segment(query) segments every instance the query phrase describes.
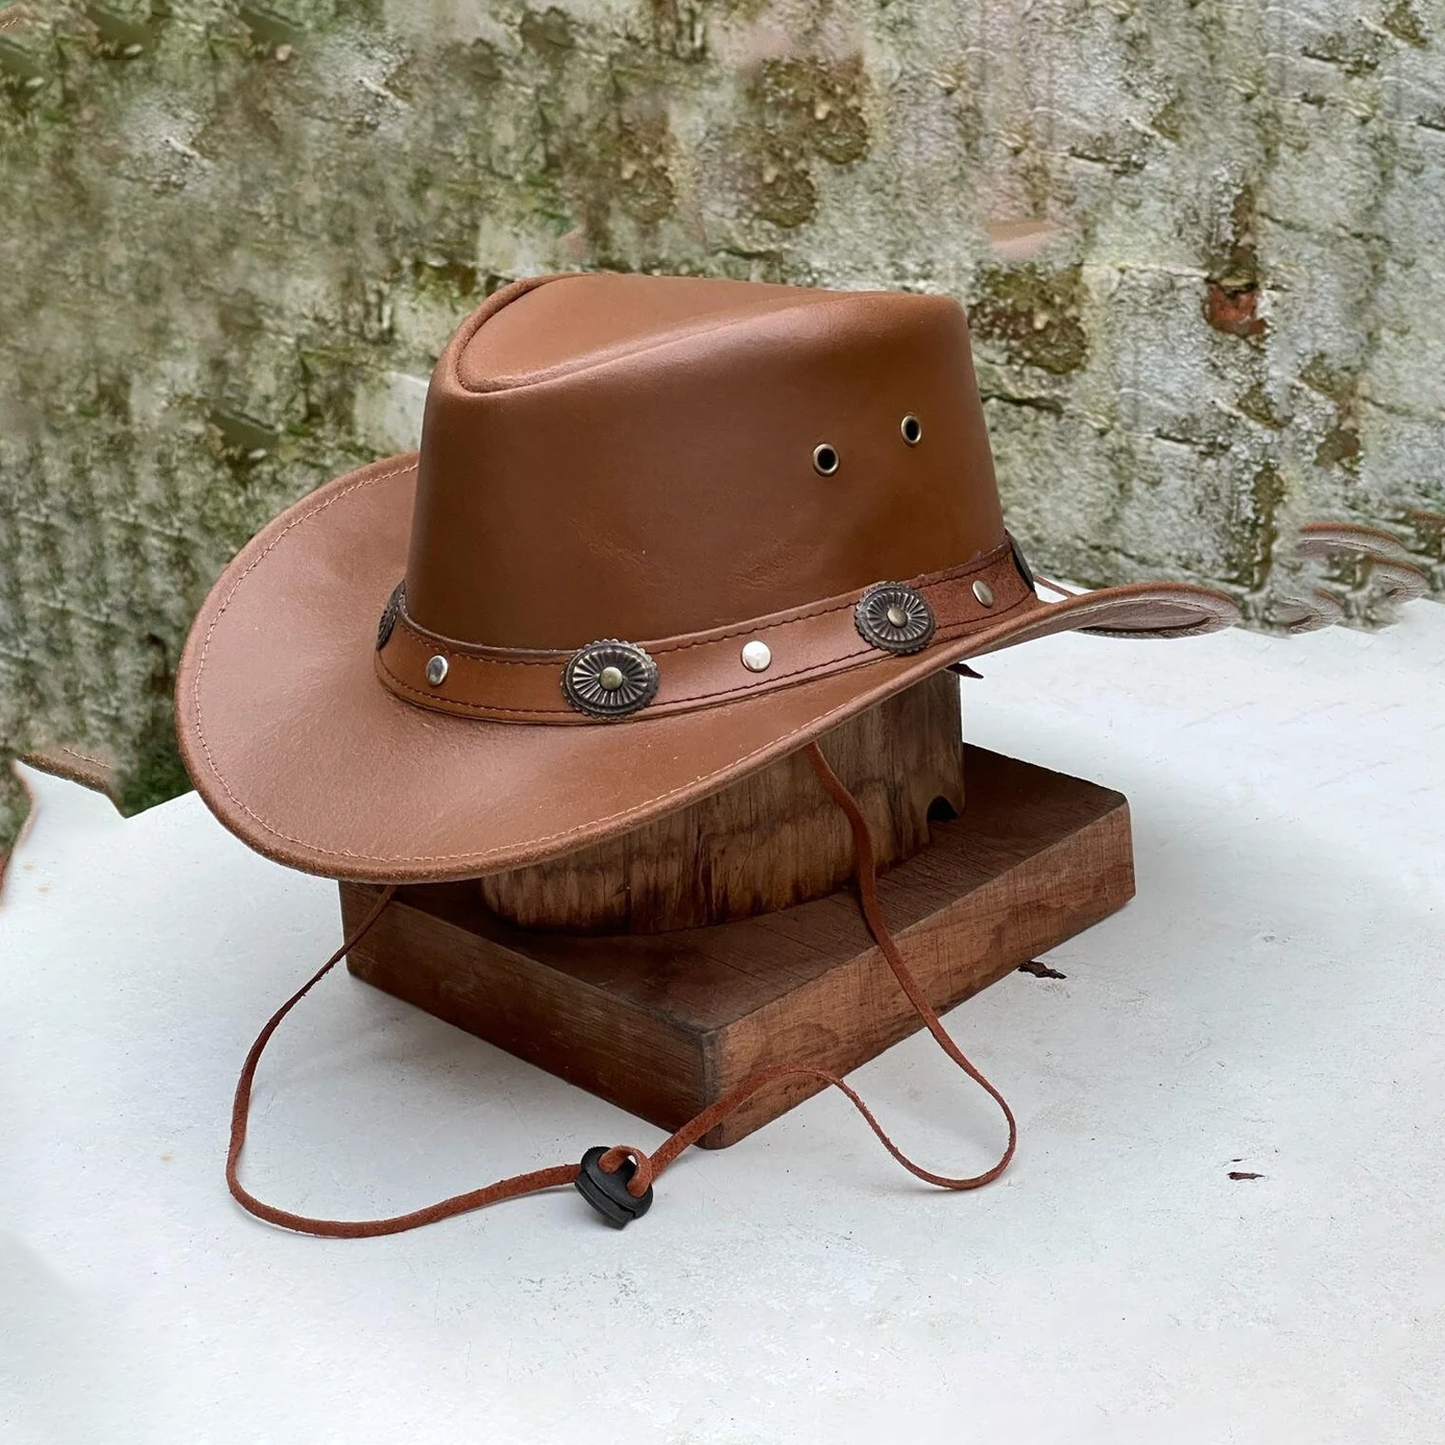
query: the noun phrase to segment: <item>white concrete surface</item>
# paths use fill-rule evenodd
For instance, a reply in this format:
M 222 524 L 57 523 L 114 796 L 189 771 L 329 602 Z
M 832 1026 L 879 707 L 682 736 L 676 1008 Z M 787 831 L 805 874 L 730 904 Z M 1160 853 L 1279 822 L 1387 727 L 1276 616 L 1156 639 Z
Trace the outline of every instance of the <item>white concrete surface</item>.
M 6 1445 L 444 1442 L 893 1442 L 1435 1445 L 1445 1430 L 1445 610 L 1419 603 L 1393 631 L 1274 640 L 1238 633 L 1176 645 L 1058 637 L 985 661 L 965 697 L 974 740 L 1123 788 L 1134 804 L 1140 891 L 1132 906 L 1051 956 L 1065 981 L 1015 975 L 952 1015 L 951 1026 L 1018 1107 L 1023 1141 L 1015 1168 L 995 1187 L 962 1197 L 928 1191 L 897 1171 L 840 1097 L 820 1097 L 725 1154 L 693 1154 L 665 1177 L 651 1215 L 621 1234 L 605 1229 L 569 1190 L 375 1242 L 325 1242 L 270 1230 L 232 1206 L 220 1172 L 237 1064 L 259 1023 L 337 941 L 335 889 L 250 856 L 190 796 L 127 822 L 74 786 L 37 777 L 41 813 L 14 866 L 0 913 L 0 1432 Z M 340 974 L 321 987 L 279 1035 L 260 1077 L 247 1178 L 265 1197 L 306 1211 L 354 1216 L 402 1210 L 536 1163 L 574 1159 L 592 1142 L 653 1142 L 658 1132 Z M 911 1039 L 855 1076 L 902 1144 L 936 1167 L 960 1171 L 992 1157 L 1000 1129 L 992 1108 L 924 1039 Z

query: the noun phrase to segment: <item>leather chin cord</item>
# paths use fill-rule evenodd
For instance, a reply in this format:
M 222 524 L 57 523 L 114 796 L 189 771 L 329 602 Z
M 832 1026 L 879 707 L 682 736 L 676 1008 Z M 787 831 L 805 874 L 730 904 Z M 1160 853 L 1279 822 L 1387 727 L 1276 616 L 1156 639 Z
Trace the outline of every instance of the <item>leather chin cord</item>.
M 754 1094 L 786 1078 L 809 1077 L 837 1088 L 849 1099 L 893 1158 L 918 1179 L 947 1190 L 972 1190 L 993 1181 L 1006 1169 L 1017 1148 L 1017 1124 L 1007 1101 L 955 1045 L 903 959 L 885 923 L 878 898 L 876 861 L 866 821 L 855 799 L 833 771 L 815 742 L 804 751 L 821 783 L 848 818 L 854 842 L 854 875 L 863 919 L 908 1000 L 948 1058 L 996 1101 L 1007 1123 L 1007 1145 L 996 1163 L 980 1174 L 958 1178 L 936 1174 L 914 1163 L 893 1143 L 859 1095 L 846 1081 L 820 1068 L 802 1064 L 776 1065 L 759 1070 L 671 1135 L 651 1154 L 630 1145 L 591 1149 L 580 1164 L 566 1164 L 519 1174 L 404 1214 L 376 1220 L 344 1221 L 308 1217 L 266 1204 L 251 1194 L 239 1180 L 238 1165 L 245 1142 L 254 1075 L 264 1049 L 284 1017 L 370 930 L 395 895 L 396 885 L 388 886 L 354 932 L 326 962 L 266 1023 L 247 1054 L 236 1086 L 225 1175 L 231 1193 L 243 1208 L 265 1221 L 290 1230 L 324 1237 L 361 1238 L 401 1232 L 545 1189 L 573 1185 L 617 1228 L 647 1211 L 654 1181 L 687 1149 Z

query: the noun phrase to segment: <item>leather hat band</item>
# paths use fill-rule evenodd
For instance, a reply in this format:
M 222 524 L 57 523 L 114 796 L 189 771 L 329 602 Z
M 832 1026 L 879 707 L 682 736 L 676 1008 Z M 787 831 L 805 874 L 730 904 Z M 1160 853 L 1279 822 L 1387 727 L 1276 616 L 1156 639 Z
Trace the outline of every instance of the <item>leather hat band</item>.
M 904 613 L 898 611 L 900 645 L 890 645 L 886 620 L 871 629 L 858 604 L 872 589 L 862 590 L 725 628 L 669 638 L 628 643 L 624 651 L 651 659 L 656 673 L 646 678 L 646 697 L 631 715 L 649 717 L 679 713 L 778 690 L 803 681 L 852 669 L 896 651 L 912 651 Z M 399 588 L 383 620 L 376 657 L 377 675 L 392 692 L 415 705 L 455 714 L 507 722 L 561 724 L 593 723 L 606 714 L 587 714 L 564 682 L 579 651 L 519 650 L 460 643 L 425 630 L 406 615 L 403 590 Z M 954 639 L 1007 617 L 1035 596 L 1008 541 L 972 563 L 899 584 L 905 602 L 922 597 L 934 626 L 917 647 Z

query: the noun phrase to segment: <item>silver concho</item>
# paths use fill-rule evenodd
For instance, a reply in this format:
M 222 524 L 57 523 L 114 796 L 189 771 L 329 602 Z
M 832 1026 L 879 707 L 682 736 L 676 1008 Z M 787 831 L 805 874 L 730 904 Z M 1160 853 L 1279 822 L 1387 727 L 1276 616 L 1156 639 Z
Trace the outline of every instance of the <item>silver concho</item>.
M 934 612 L 927 600 L 914 589 L 898 583 L 879 583 L 868 589 L 860 599 L 855 609 L 855 624 L 860 635 L 873 646 L 895 654 L 911 654 L 924 648 L 932 638 L 936 625 Z
M 404 604 L 405 580 L 403 579 L 393 590 L 385 606 L 378 625 L 376 644 L 376 650 L 380 651 L 387 643 L 391 635 L 398 616 Z
M 656 695 L 660 680 L 657 665 L 644 649 L 632 643 L 609 639 L 595 642 L 579 650 L 564 667 L 562 679 L 563 692 L 571 705 L 587 715 L 604 719 L 622 718 L 644 708 Z

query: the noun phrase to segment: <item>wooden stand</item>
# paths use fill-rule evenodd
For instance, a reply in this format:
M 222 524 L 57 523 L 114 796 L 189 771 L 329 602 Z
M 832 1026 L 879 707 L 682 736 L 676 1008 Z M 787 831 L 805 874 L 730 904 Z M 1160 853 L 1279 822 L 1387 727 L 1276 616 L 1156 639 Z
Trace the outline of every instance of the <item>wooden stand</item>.
M 750 1073 L 772 1063 L 806 1061 L 843 1075 L 919 1027 L 845 888 L 796 906 L 685 931 L 582 936 L 523 928 L 494 912 L 475 883 L 405 887 L 348 961 L 353 974 L 670 1130 L 682 1124 Z M 946 1009 L 1121 907 L 1135 891 L 1128 807 L 1119 793 L 979 749 L 963 748 L 969 802 L 961 818 L 939 822 L 940 807 L 921 811 L 931 843 L 884 874 L 879 890 L 886 916 L 923 988 L 940 1009 Z M 812 1081 L 789 1081 L 759 1094 L 701 1141 L 710 1148 L 734 1142 L 822 1087 Z M 349 930 L 371 904 L 376 888 L 342 884 L 342 913 Z M 611 884 L 563 890 L 615 909 Z M 650 896 L 683 897 L 674 884 Z M 517 892 L 537 897 L 535 880 Z M 623 871 L 637 865 L 613 853 Z
M 490 910 L 525 927 L 577 933 L 650 933 L 694 928 L 757 915 L 829 895 L 852 877 L 853 849 L 849 826 L 800 752 L 746 776 L 713 796 L 603 843 L 545 863 L 483 878 L 478 885 Z M 964 807 L 963 743 L 957 678 L 944 671 L 898 694 L 829 733 L 823 745 L 830 764 L 863 809 L 879 865 L 886 868 L 928 846 L 932 821 L 957 816 Z

